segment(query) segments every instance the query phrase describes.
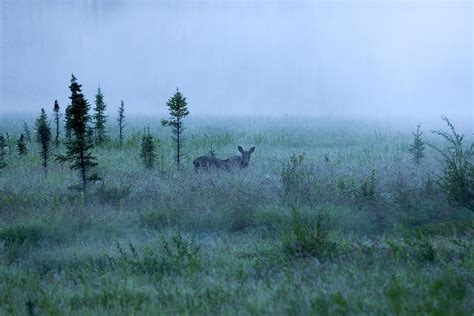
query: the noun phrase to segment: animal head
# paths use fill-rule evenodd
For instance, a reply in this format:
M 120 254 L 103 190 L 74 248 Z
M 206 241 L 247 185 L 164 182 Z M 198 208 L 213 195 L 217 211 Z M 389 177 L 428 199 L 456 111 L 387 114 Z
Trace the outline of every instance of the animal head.
M 238 149 L 242 156 L 240 163 L 240 165 L 243 169 L 243 167 L 247 167 L 249 163 L 251 154 L 255 151 L 255 147 L 252 147 L 249 151 L 245 151 L 239 144 Z

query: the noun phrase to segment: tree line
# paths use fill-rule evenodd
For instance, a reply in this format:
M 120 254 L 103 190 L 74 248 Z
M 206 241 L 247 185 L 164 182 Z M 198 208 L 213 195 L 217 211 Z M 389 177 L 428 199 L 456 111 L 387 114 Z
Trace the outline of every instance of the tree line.
M 41 109 L 39 117 L 35 120 L 36 140 L 39 146 L 39 152 L 43 168 L 47 172 L 52 154 L 51 146 L 59 147 L 62 142 L 66 149 L 65 153 L 54 155 L 54 160 L 60 163 L 68 164 L 71 169 L 78 171 L 80 178 L 80 184 L 76 187 L 85 192 L 90 182 L 100 180 L 100 176 L 93 172 L 94 167 L 98 166 L 99 162 L 93 152 L 93 147 L 103 147 L 110 139 L 107 129 L 107 117 L 106 112 L 107 108 L 102 91 L 99 86 L 95 97 L 93 113 L 89 113 L 92 108 L 82 92 L 82 85 L 78 83 L 77 78 L 72 74 L 70 86 L 70 102 L 67 106 L 64 113 L 64 138 L 61 138 L 61 119 L 62 115 L 58 101 L 55 100 L 53 108 L 53 128 L 45 110 Z M 183 120 L 189 113 L 186 99 L 178 88 L 173 96 L 166 102 L 169 112 L 169 118 L 161 121 L 162 126 L 171 128 L 172 138 L 175 145 L 175 158 L 177 169 L 180 170 L 182 158 L 184 124 Z M 148 128 L 143 132 L 139 155 L 145 167 L 150 169 L 154 167 L 156 155 L 155 139 Z M 23 130 L 16 143 L 17 155 L 24 156 L 28 154 L 28 143 L 31 143 L 31 133 L 28 124 L 24 121 Z M 117 121 L 119 146 L 122 147 L 125 136 L 125 104 L 122 100 L 118 109 Z M 12 146 L 7 132 L 6 137 L 0 134 L 0 169 L 8 166 L 5 158 L 7 149 L 12 153 Z

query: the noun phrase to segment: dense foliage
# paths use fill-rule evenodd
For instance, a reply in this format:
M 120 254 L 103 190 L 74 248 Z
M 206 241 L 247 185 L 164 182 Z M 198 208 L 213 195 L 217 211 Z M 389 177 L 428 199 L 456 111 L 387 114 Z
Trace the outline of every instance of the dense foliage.
M 90 175 L 90 170 L 94 167 L 98 165 L 96 158 L 92 153 L 91 150 L 93 146 L 92 141 L 88 136 L 88 124 L 90 121 L 90 117 L 89 112 L 90 106 L 82 93 L 81 86 L 77 81 L 76 77 L 72 75 L 70 88 L 71 92 L 70 98 L 71 102 L 70 106 L 68 106 L 67 123 L 71 133 L 69 140 L 66 143 L 67 150 L 66 155 L 58 155 L 58 161 L 63 162 L 69 162 L 71 169 L 79 171 L 81 176 L 81 187 L 84 192 L 87 186 L 87 181 L 93 181 L 98 179 L 98 175 L 94 174 Z
M 444 149 L 435 146 L 431 146 L 435 149 L 442 155 L 445 161 L 442 173 L 439 178 L 440 185 L 446 194 L 448 199 L 457 203 L 474 211 L 474 143 L 469 148 L 463 145 L 464 136 L 457 133 L 453 125 L 447 117 L 442 118 L 447 124 L 450 130 L 449 131 L 439 130 L 433 132 L 444 138 L 448 143 L 448 147 Z
M 23 134 L 20 134 L 20 136 L 18 140 L 16 145 L 17 149 L 17 152 L 19 156 L 24 156 L 28 154 L 28 148 L 26 142 L 26 140 Z
M 145 167 L 149 169 L 153 168 L 155 161 L 156 156 L 154 139 L 151 133 L 149 128 L 147 128 L 144 132 L 142 136 L 140 151 L 140 156 L 142 160 Z
M 42 159 L 42 164 L 44 168 L 48 168 L 48 162 L 50 154 L 51 135 L 51 131 L 48 120 L 47 115 L 44 109 L 41 109 L 40 115 L 36 121 L 36 136 L 37 136 L 36 140 L 39 145 L 40 143 L 40 155 Z
M 171 127 L 172 133 L 172 138 L 175 143 L 175 158 L 178 171 L 180 168 L 180 164 L 182 157 L 183 137 L 184 127 L 183 120 L 189 113 L 187 105 L 186 99 L 181 92 L 177 89 L 175 94 L 167 101 L 166 105 L 168 108 L 170 116 L 168 120 L 161 120 L 161 125 Z
M 98 146 L 102 146 L 107 139 L 107 134 L 106 127 L 107 117 L 105 113 L 106 111 L 106 104 L 104 101 L 104 95 L 99 87 L 97 93 L 95 96 L 95 104 L 93 117 L 95 136 L 95 142 Z
M 417 125 L 417 129 L 413 134 L 414 138 L 413 143 L 409 146 L 409 151 L 412 155 L 415 162 L 415 163 L 419 164 L 424 156 L 424 151 L 426 146 L 424 140 L 423 142 L 422 136 L 423 132 L 421 130 L 421 125 L 419 124 Z

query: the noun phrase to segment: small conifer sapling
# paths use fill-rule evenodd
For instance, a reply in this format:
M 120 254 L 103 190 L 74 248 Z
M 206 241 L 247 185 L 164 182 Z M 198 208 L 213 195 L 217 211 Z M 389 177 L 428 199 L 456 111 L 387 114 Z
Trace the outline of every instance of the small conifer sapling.
M 22 156 L 26 156 L 28 154 L 28 150 L 25 137 L 24 134 L 20 134 L 20 136 L 17 142 L 16 148 L 17 146 L 17 151 L 18 155 Z
M 104 101 L 104 96 L 99 86 L 96 96 L 95 94 L 95 100 L 94 115 L 93 115 L 95 135 L 95 141 L 98 146 L 102 146 L 106 139 L 107 138 L 106 127 L 107 116 L 105 114 L 106 108 L 106 104 Z
M 118 112 L 118 116 L 117 121 L 118 121 L 119 139 L 120 145 L 124 144 L 123 143 L 124 133 L 123 135 L 125 124 L 124 106 L 124 102 L 122 99 L 121 102 Z
M 6 168 L 7 164 L 5 161 L 6 150 L 5 152 L 6 145 L 6 140 L 4 136 L 0 134 L 0 169 Z
M 148 127 L 147 129 L 143 134 L 141 142 L 140 155 L 141 158 L 144 164 L 147 169 L 152 169 L 154 165 L 156 156 L 155 152 L 155 148 L 154 139 Z
M 6 136 L 6 137 L 9 153 L 11 156 L 12 154 L 12 148 L 11 139 L 9 134 L 7 131 Z
M 177 88 L 175 94 L 168 100 L 166 104 L 169 110 L 170 116 L 168 120 L 162 120 L 161 122 L 162 126 L 167 126 L 171 127 L 172 133 L 172 138 L 175 143 L 176 148 L 175 153 L 175 160 L 177 164 L 177 169 L 180 170 L 180 164 L 182 156 L 183 139 L 183 135 L 184 129 L 183 120 L 189 113 L 187 106 L 186 98 L 183 95 Z
M 40 114 L 40 115 L 36 121 L 37 141 L 40 146 L 40 155 L 42 159 L 42 166 L 46 169 L 48 165 L 48 160 L 50 153 L 51 131 L 48 121 L 47 115 L 43 107 Z
M 66 146 L 67 150 L 66 155 L 61 155 L 57 156 L 57 160 L 61 162 L 69 162 L 71 169 L 79 171 L 81 176 L 81 188 L 84 193 L 86 191 L 87 183 L 90 181 L 100 180 L 97 174 L 89 175 L 92 168 L 98 165 L 96 159 L 91 152 L 92 144 L 87 134 L 90 117 L 89 112 L 90 106 L 82 93 L 81 86 L 77 81 L 76 77 L 72 74 L 71 83 L 69 87 L 71 92 L 71 103 L 68 110 L 68 118 L 71 135 L 70 136 L 70 140 L 66 142 Z
M 422 158 L 424 157 L 425 143 L 422 138 L 423 131 L 422 133 L 421 129 L 421 125 L 419 124 L 417 125 L 417 129 L 416 131 L 412 133 L 414 137 L 414 141 L 413 142 L 410 146 L 408 150 L 412 154 L 414 162 L 418 164 L 420 163 Z
M 31 135 L 29 126 L 27 122 L 25 121 L 23 121 L 23 134 L 25 135 L 27 143 L 31 143 Z

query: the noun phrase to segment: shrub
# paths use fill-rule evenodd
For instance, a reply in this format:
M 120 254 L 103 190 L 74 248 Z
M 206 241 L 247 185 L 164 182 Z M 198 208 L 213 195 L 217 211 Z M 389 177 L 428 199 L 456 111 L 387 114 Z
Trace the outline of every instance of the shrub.
M 195 272 L 200 266 L 199 253 L 200 247 L 195 244 L 194 240 L 189 240 L 183 237 L 178 231 L 172 236 L 170 240 L 162 239 L 161 244 L 163 252 L 158 252 L 147 246 L 137 249 L 129 242 L 129 250 L 124 249 L 119 243 L 117 245 L 120 255 L 117 259 L 110 261 L 114 264 L 121 268 L 123 272 L 127 273 L 131 272 L 140 274 L 159 275 L 170 273 Z
M 374 168 L 370 174 L 371 175 L 362 180 L 359 190 L 358 195 L 359 198 L 363 200 L 371 200 L 375 198 L 375 188 L 376 176 Z
M 335 249 L 335 244 L 328 240 L 328 232 L 324 222 L 325 218 L 324 214 L 322 211 L 317 214 L 315 222 L 311 223 L 302 217 L 300 211 L 295 207 L 291 207 L 292 221 L 290 230 L 283 235 L 283 244 L 286 251 L 291 255 L 297 257 L 315 256 L 318 257 L 326 257 L 332 253 Z
M 11 226 L 0 230 L 0 239 L 4 242 L 6 247 L 14 246 L 18 246 L 22 245 L 27 242 L 35 243 L 42 239 L 44 232 L 41 226 L 27 225 L 20 225 L 18 226 Z
M 449 200 L 469 209 L 474 211 L 474 165 L 472 162 L 474 155 L 474 144 L 469 148 L 465 148 L 462 143 L 464 136 L 457 133 L 453 125 L 448 118 L 443 116 L 442 118 L 448 125 L 450 132 L 440 130 L 432 132 L 442 137 L 448 142 L 448 147 L 444 149 L 440 149 L 433 145 L 429 145 L 436 150 L 443 156 L 445 164 L 438 182 Z
M 5 250 L 4 255 L 7 262 L 12 262 L 19 258 L 24 251 L 29 249 L 29 247 L 36 245 L 44 240 L 60 241 L 61 237 L 50 229 L 48 226 L 39 224 L 24 224 L 26 225 L 11 226 L 0 230 L 0 241 L 3 241 Z
M 95 195 L 101 202 L 108 203 L 116 204 L 117 205 L 130 194 L 131 189 L 130 186 L 120 186 L 109 184 L 104 183 L 100 186 L 99 186 Z
M 7 164 L 5 161 L 5 156 L 6 154 L 5 149 L 7 146 L 4 136 L 0 134 L 0 169 L 4 168 L 8 165 Z
M 411 290 L 407 287 L 402 285 L 401 281 L 396 276 L 392 276 L 384 292 L 384 294 L 392 310 L 395 315 L 410 315 L 415 314 L 438 315 L 464 315 L 467 307 L 463 304 L 468 296 L 468 286 L 466 281 L 457 273 L 444 273 L 442 276 L 427 284 L 424 288 L 421 297 L 416 297 L 418 298 L 413 300 Z
M 305 185 L 308 174 L 307 175 L 307 170 L 304 165 L 304 154 L 292 154 L 287 162 L 286 161 L 281 172 L 281 179 L 283 187 L 283 197 L 288 203 L 292 205 L 298 203 L 305 195 L 305 190 Z
M 159 210 L 155 210 L 146 212 L 140 214 L 139 217 L 140 224 L 146 227 L 153 229 L 158 229 L 163 227 L 167 225 L 171 222 L 170 213 L 165 211 Z
M 401 240 L 397 241 L 393 240 L 388 240 L 386 241 L 389 248 L 397 260 L 403 259 L 404 260 L 415 260 L 423 263 L 430 262 L 434 262 L 436 258 L 436 252 L 432 244 L 431 239 L 420 231 L 416 230 L 414 231 L 406 231 L 403 233 L 404 235 Z

